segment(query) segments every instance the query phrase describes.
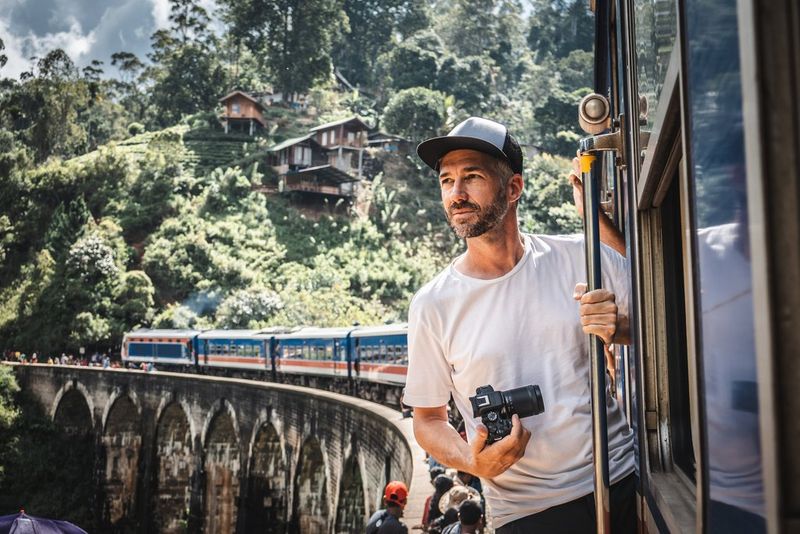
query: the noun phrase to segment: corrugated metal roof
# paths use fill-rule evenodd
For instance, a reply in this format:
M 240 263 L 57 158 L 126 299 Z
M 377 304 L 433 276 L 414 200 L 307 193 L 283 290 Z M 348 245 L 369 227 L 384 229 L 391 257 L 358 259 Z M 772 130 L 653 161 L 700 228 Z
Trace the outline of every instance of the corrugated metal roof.
M 330 122 L 313 128 L 309 131 L 313 132 L 347 123 L 353 121 L 360 123 L 365 129 L 369 129 L 369 126 L 365 123 L 357 116 L 352 116 L 347 118 L 336 121 Z
M 274 152 L 279 151 L 292 146 L 299 143 L 307 140 L 313 137 L 314 135 L 312 132 L 303 136 L 294 138 L 288 139 L 274 146 L 267 149 L 270 152 Z

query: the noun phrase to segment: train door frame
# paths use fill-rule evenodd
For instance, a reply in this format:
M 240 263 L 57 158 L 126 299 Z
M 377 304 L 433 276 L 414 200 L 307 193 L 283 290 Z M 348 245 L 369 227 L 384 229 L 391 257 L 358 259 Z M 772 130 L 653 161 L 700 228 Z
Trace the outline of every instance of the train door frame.
M 677 187 L 679 221 L 671 221 L 682 230 L 690 228 L 687 174 L 680 169 L 682 163 L 682 108 L 680 79 L 681 49 L 677 29 L 663 91 L 656 114 L 649 150 L 643 155 L 641 145 L 648 142 L 640 130 L 642 105 L 639 97 L 634 0 L 618 0 L 610 6 L 601 1 L 596 2 L 597 32 L 608 32 L 607 37 L 596 39 L 595 90 L 610 99 L 614 130 L 620 130 L 622 141 L 615 158 L 614 177 L 614 221 L 626 237 L 627 254 L 632 264 L 631 274 L 634 298 L 631 306 L 633 345 L 626 371 L 635 375 L 626 377 L 625 397 L 631 399 L 626 404 L 638 436 L 641 507 L 639 519 L 659 530 L 687 531 L 697 525 L 697 513 L 702 511 L 701 500 L 690 479 L 673 468 L 672 430 L 667 329 L 668 324 L 685 329 L 685 351 L 688 355 L 685 376 L 688 401 L 689 434 L 692 444 L 698 444 L 699 421 L 696 353 L 694 349 L 694 313 L 692 263 L 694 256 L 691 239 L 678 237 L 682 258 L 678 280 L 685 288 L 675 308 L 683 312 L 677 319 L 665 311 L 666 296 L 661 284 L 668 259 L 661 244 L 660 206 L 670 186 Z M 695 446 L 693 450 L 698 473 L 702 473 L 702 457 Z M 671 515 L 665 518 L 658 513 L 662 510 Z M 607 17 L 607 26 L 600 22 Z
M 796 393 L 796 380 L 800 375 L 800 363 L 794 355 L 800 342 L 800 271 L 800 215 L 800 135 L 796 129 L 800 118 L 800 8 L 791 0 L 738 0 L 736 7 L 739 22 L 738 37 L 744 129 L 749 240 L 751 244 L 755 345 L 759 399 L 759 435 L 761 443 L 767 532 L 800 530 L 800 459 L 792 452 L 796 447 L 792 436 L 800 435 L 800 398 Z M 627 210 L 625 231 L 635 295 L 647 294 L 647 280 L 642 280 L 644 252 L 651 252 L 653 237 L 645 235 L 638 213 L 665 191 L 663 170 L 678 161 L 681 226 L 684 232 L 692 232 L 693 210 L 688 133 L 682 125 L 691 125 L 686 97 L 687 49 L 685 0 L 676 1 L 677 26 L 672 55 L 679 58 L 676 84 L 661 101 L 665 107 L 679 110 L 677 118 L 681 157 L 675 146 L 652 140 L 643 165 L 639 168 L 639 123 L 633 119 L 638 97 L 633 0 L 616 0 L 617 28 L 620 49 L 609 53 L 621 62 L 621 97 L 626 135 L 625 161 L 632 162 L 621 179 L 627 199 L 621 206 Z M 709 527 L 704 504 L 710 493 L 704 467 L 708 453 L 703 410 L 699 408 L 704 392 L 698 341 L 699 330 L 694 295 L 697 288 L 694 239 L 683 239 L 686 339 L 692 373 L 690 389 L 695 397 L 691 410 L 696 461 L 695 510 L 683 518 L 649 518 L 656 530 L 694 530 L 704 533 Z M 640 443 L 646 443 L 649 405 L 646 388 L 658 390 L 658 381 L 646 376 L 643 363 L 658 364 L 649 356 L 647 344 L 654 326 L 635 319 L 651 313 L 643 307 L 641 314 L 634 308 L 635 371 L 635 421 L 639 428 Z M 675 510 L 675 502 L 669 498 L 667 485 L 660 479 L 653 489 L 648 482 L 653 472 L 648 454 L 640 455 L 641 492 L 645 500 L 656 499 L 662 502 L 643 502 L 642 513 Z M 670 121 L 661 120 L 661 129 L 670 128 Z M 656 300 L 649 294 L 650 306 Z

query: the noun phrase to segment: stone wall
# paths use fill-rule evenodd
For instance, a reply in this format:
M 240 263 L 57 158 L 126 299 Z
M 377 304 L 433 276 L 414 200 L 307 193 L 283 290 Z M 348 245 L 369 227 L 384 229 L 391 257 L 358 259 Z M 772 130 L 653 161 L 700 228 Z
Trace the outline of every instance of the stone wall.
M 99 453 L 95 472 L 98 488 L 97 515 L 107 531 L 132 524 L 137 532 L 274 532 L 345 533 L 361 531 L 367 519 L 381 504 L 383 486 L 388 480 L 399 479 L 409 484 L 412 493 L 405 520 L 409 527 L 420 522 L 424 499 L 430 491 L 422 452 L 413 440 L 410 420 L 403 420 L 397 411 L 357 398 L 295 386 L 235 379 L 159 372 L 147 374 L 139 371 L 36 365 L 15 366 L 20 385 L 42 405 L 43 409 L 68 430 L 91 429 Z

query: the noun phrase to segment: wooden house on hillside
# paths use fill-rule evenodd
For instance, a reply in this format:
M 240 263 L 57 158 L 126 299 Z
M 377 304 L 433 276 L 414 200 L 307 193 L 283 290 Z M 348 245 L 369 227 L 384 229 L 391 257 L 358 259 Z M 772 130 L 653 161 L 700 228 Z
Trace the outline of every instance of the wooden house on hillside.
M 363 150 L 366 149 L 368 126 L 356 116 L 324 124 L 311 129 L 307 135 L 286 140 L 268 149 L 268 164 L 272 166 L 279 175 L 280 191 L 297 191 L 342 197 L 354 197 L 357 192 L 357 183 L 362 177 Z
M 224 105 L 224 110 L 220 120 L 224 126 L 225 134 L 234 131 L 245 132 L 252 136 L 258 129 L 262 129 L 266 127 L 266 122 L 262 113 L 264 106 L 254 97 L 242 91 L 236 90 L 218 100 Z
M 369 128 L 358 116 L 324 124 L 309 130 L 315 135 L 315 139 L 326 152 L 329 164 L 345 172 L 353 174 L 361 179 L 361 171 L 363 151 L 366 147 Z

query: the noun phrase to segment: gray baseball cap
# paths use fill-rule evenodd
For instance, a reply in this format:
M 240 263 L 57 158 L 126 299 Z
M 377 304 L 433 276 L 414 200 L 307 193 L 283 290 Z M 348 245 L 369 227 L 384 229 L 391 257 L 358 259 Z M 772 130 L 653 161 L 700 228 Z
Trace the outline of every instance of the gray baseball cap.
M 426 140 L 419 144 L 417 148 L 417 154 L 428 166 L 437 171 L 439 170 L 439 161 L 450 151 L 460 149 L 471 149 L 480 151 L 507 161 L 514 172 L 521 174 L 523 169 L 523 156 L 519 144 L 508 132 L 505 126 L 494 121 L 478 117 L 470 117 L 459 124 L 445 136 L 437 137 Z

